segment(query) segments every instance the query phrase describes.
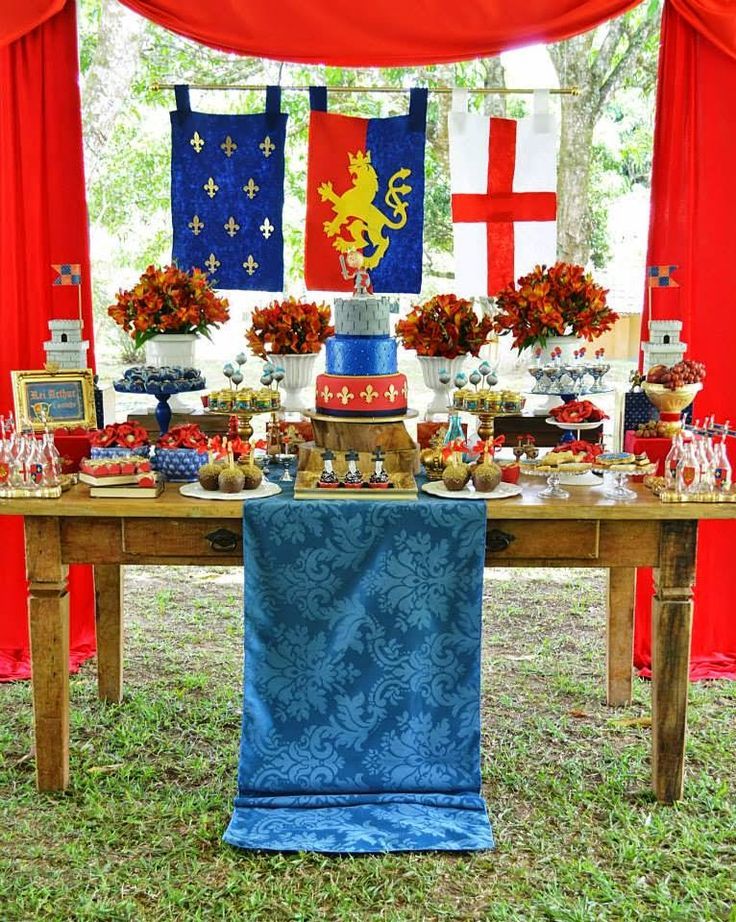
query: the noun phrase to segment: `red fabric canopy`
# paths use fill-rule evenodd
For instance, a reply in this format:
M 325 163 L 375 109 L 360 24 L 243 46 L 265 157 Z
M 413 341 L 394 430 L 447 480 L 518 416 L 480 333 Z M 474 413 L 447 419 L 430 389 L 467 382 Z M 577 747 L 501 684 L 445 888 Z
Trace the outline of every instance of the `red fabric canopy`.
M 10 370 L 42 368 L 46 357 L 41 344 L 49 338 L 47 321 L 51 316 L 76 316 L 78 289 L 70 287 L 52 288 L 52 263 L 82 263 L 85 337 L 93 338 L 86 205 L 82 153 L 75 8 L 71 3 L 21 39 L 0 49 L 0 211 L 0 253 L 2 257 L 2 297 L 0 301 L 0 414 L 12 408 Z M 3 603 L 0 609 L 0 679 L 29 677 L 29 657 L 22 519 L 1 518 Z M 71 617 L 71 661 L 75 665 L 95 652 L 94 603 L 91 567 L 70 568 Z
M 85 309 L 90 333 L 86 224 L 73 4 L 58 0 L 10 0 L 0 11 L 0 56 L 0 238 L 5 283 L 0 310 L 0 406 L 8 406 L 7 370 L 39 363 L 45 320 L 52 308 L 46 273 L 49 262 L 79 261 L 83 263 Z M 725 118 L 721 105 L 736 91 L 736 25 L 733 0 L 666 0 L 655 147 L 650 262 L 681 264 L 682 314 L 693 356 L 709 364 L 709 378 L 699 408 L 736 417 L 720 343 L 712 329 L 721 319 L 730 289 L 719 280 L 734 246 L 734 188 L 730 160 L 734 137 L 733 120 Z M 399 13 L 391 0 L 376 0 L 353 13 L 328 0 L 223 0 L 213 17 L 211 6 L 198 0 L 120 0 L 146 17 L 195 41 L 240 54 L 302 62 L 354 66 L 403 66 L 445 62 L 492 55 L 526 43 L 558 41 L 592 28 L 635 5 L 636 0 L 534 0 L 510 4 L 492 0 L 467 0 L 452 5 L 444 0 L 406 0 Z M 695 631 L 695 656 L 736 658 L 731 610 L 736 590 L 724 547 L 733 537 L 733 525 L 705 525 L 700 543 Z M 18 522 L 3 521 L 9 538 L 3 568 L 6 591 L 0 648 L 19 638 L 26 625 Z M 641 603 L 638 615 L 637 657 L 641 666 L 647 662 L 648 608 Z M 87 580 L 86 631 L 92 630 L 92 603 Z M 640 598 L 650 591 L 641 580 Z
M 736 393 L 733 387 L 733 351 L 727 347 L 734 297 L 725 276 L 736 249 L 736 190 L 731 163 L 736 142 L 736 123 L 724 110 L 736 96 L 736 62 L 690 26 L 692 8 L 686 18 L 680 14 L 681 0 L 665 8 L 662 30 L 653 170 L 648 265 L 678 264 L 678 288 L 654 291 L 652 309 L 656 317 L 681 319 L 689 357 L 706 362 L 707 374 L 703 391 L 695 403 L 698 417 L 715 414 L 718 420 L 736 422 Z M 736 522 L 705 522 L 699 529 L 691 667 L 691 678 L 736 678 L 736 618 L 732 615 L 736 599 L 736 570 L 732 561 L 736 538 Z M 643 570 L 638 573 L 635 664 L 648 676 L 650 664 L 652 572 Z M 647 339 L 648 310 L 643 315 L 642 338 Z M 731 447 L 731 460 L 736 471 L 736 451 Z M 731 13 L 731 22 L 736 25 L 736 14 Z

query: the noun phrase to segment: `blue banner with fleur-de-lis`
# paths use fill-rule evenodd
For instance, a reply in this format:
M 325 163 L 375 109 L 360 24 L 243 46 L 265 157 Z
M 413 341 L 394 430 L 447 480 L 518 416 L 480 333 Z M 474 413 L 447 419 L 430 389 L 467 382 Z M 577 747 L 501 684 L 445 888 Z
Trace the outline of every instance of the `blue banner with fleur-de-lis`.
M 273 86 L 267 88 L 265 113 L 238 115 L 207 114 L 191 111 L 188 86 L 180 85 L 176 87 L 177 110 L 170 112 L 172 134 L 171 192 L 173 233 L 173 259 L 183 270 L 197 267 L 207 272 L 216 288 L 278 292 L 283 289 L 283 249 L 284 155 L 287 115 L 280 112 L 280 88 Z
M 245 683 L 238 794 L 224 841 L 245 849 L 358 853 L 417 850 L 465 850 L 493 848 L 493 836 L 480 790 L 480 636 L 486 517 L 485 503 L 321 501 L 296 502 L 281 498 L 244 504 L 245 605 Z

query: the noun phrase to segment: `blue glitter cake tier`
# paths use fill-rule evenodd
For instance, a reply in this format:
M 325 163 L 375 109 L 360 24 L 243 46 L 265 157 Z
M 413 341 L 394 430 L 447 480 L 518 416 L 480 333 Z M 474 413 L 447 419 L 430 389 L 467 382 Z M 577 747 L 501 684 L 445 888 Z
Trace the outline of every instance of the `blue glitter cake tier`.
M 326 369 L 328 374 L 357 376 L 364 375 L 389 375 L 397 373 L 397 341 L 389 336 L 347 336 L 337 335 L 326 340 Z

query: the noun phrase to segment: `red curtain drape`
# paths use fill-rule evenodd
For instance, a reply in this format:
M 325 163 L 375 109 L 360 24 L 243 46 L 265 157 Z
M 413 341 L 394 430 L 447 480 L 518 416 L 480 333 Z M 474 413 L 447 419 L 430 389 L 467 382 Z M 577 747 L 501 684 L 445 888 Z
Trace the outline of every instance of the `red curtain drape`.
M 736 192 L 732 164 L 736 133 L 736 121 L 728 109 L 736 95 L 736 61 L 721 48 L 736 48 L 736 28 L 726 29 L 717 45 L 692 28 L 697 19 L 695 5 L 678 1 L 665 8 L 662 31 L 654 154 L 648 264 L 677 264 L 679 288 L 654 293 L 653 312 L 658 318 L 675 317 L 683 321 L 683 341 L 688 343 L 688 356 L 707 362 L 705 388 L 695 403 L 698 417 L 714 413 L 721 422 L 729 419 L 736 425 L 736 395 L 733 384 L 733 358 L 730 343 L 730 319 L 736 302 L 725 273 L 736 249 Z M 733 550 L 736 545 L 736 522 L 702 523 L 699 535 L 691 666 L 692 679 L 727 677 L 736 680 L 736 569 L 733 565 Z M 638 571 L 634 664 L 646 675 L 650 674 L 652 571 Z M 648 310 L 643 317 L 642 338 L 647 338 Z M 736 12 L 731 9 L 730 26 L 736 25 Z M 731 451 L 731 460 L 736 466 L 736 451 Z
M 495 0 L 464 0 L 455 4 L 442 0 L 411 0 L 398 8 L 393 0 L 374 0 L 356 7 L 342 6 L 333 0 L 221 0 L 214 16 L 210 5 L 197 0 L 121 0 L 125 5 L 162 26 L 201 43 L 239 54 L 297 62 L 361 67 L 422 65 L 497 55 L 503 50 L 539 42 L 554 42 L 588 30 L 638 4 L 640 0 L 522 0 L 506 3 Z
M 75 5 L 69 2 L 62 11 L 44 19 L 41 25 L 0 50 L 0 263 L 3 268 L 0 308 L 0 413 L 12 408 L 10 370 L 42 368 L 45 357 L 42 344 L 48 337 L 47 320 L 52 316 L 74 316 L 77 309 L 77 288 L 52 288 L 52 263 L 75 262 L 82 263 L 85 336 L 92 337 L 88 234 L 82 153 Z M 25 570 L 21 519 L 0 518 L 3 602 L 0 608 L 0 679 L 28 678 L 29 670 Z M 73 667 L 95 651 L 93 582 L 90 566 L 70 568 L 71 618 L 70 650 Z

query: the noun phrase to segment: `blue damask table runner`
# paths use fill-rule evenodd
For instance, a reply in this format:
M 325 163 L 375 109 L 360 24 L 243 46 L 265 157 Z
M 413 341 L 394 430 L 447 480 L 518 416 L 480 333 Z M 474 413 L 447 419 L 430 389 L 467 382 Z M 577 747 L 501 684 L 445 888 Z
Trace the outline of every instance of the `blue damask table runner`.
M 244 713 L 235 811 L 223 838 L 232 845 L 252 849 L 363 852 L 484 849 L 493 847 L 492 833 L 480 791 L 480 631 L 486 516 L 485 503 L 304 502 L 276 499 L 244 505 L 245 601 Z

